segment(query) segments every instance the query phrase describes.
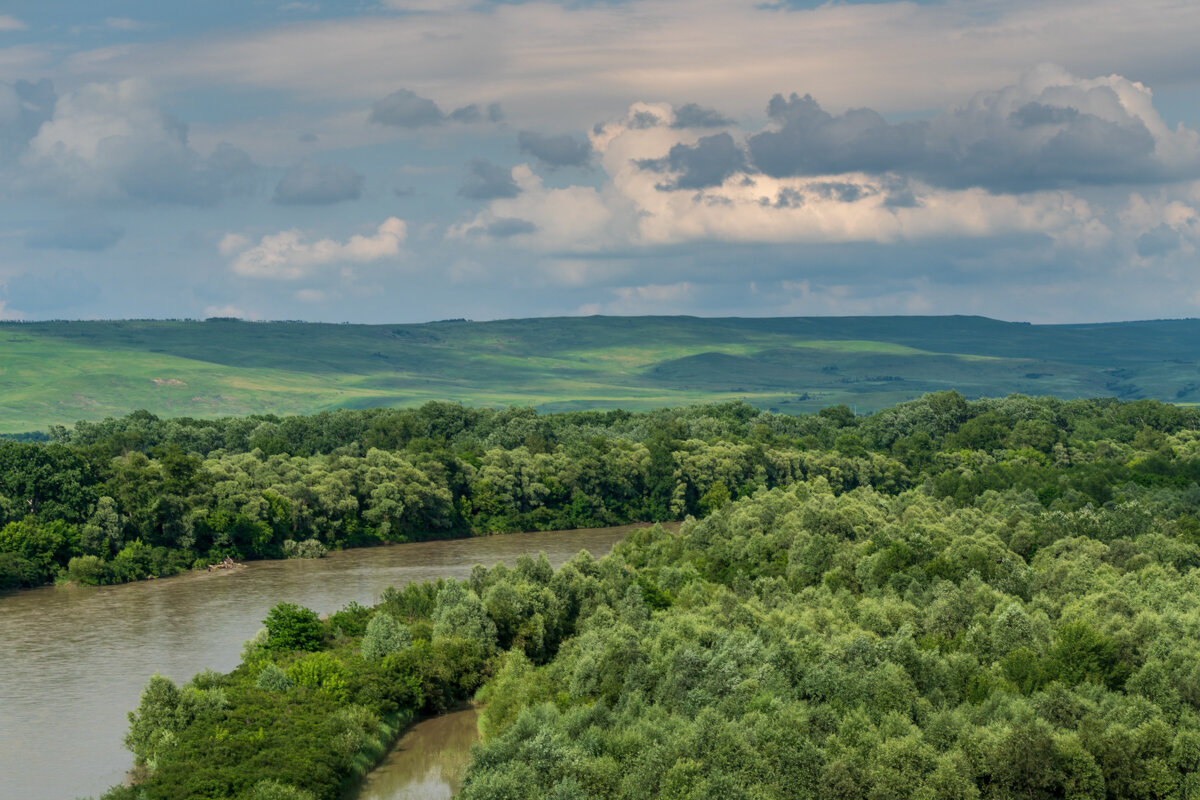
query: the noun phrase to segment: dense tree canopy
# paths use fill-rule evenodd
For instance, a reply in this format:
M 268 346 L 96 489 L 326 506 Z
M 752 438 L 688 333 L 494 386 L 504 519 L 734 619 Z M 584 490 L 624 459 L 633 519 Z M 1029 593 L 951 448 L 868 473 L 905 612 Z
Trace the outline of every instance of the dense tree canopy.
M 285 642 L 270 633 L 248 644 L 242 666 L 227 676 L 203 673 L 182 689 L 154 678 L 132 722 L 128 741 L 145 773 L 139 787 L 114 789 L 110 798 L 307 796 L 334 799 L 347 777 L 366 767 L 411 713 L 443 711 L 475 693 L 486 743 L 475 753 L 462 794 L 466 799 L 605 798 L 1175 798 L 1200 797 L 1200 449 L 1196 411 L 1154 404 L 1019 398 L 971 403 L 949 392 L 860 419 L 837 409 L 808 418 L 782 418 L 734 405 L 638 415 L 562 415 L 434 409 L 442 444 L 411 448 L 422 416 L 380 416 L 365 427 L 407 440 L 400 450 L 293 455 L 203 453 L 203 474 L 281 474 L 285 464 L 318 462 L 349 471 L 418 469 L 450 494 L 451 514 L 481 526 L 586 504 L 690 516 L 677 534 L 656 526 L 635 532 L 600 561 L 582 553 L 555 572 L 544 558 L 473 570 L 470 579 L 389 589 L 375 609 L 352 605 L 322 622 L 289 605 L 273 609 L 267 628 L 303 617 L 309 636 Z M 68 528 L 22 517 L 4 530 L 14 554 L 35 565 L 76 544 Z M 537 427 L 540 445 L 514 444 L 518 423 Z M 86 524 L 109 531 L 112 516 L 97 503 Z
M 1200 479 L 1200 456 L 1186 433 L 1200 427 L 1200 411 L 1148 401 L 1061 400 L 1020 396 L 973 402 L 946 391 L 859 419 L 843 406 L 797 417 L 761 412 L 742 402 L 634 414 L 620 411 L 539 415 L 530 408 L 476 409 L 434 402 L 417 409 L 326 412 L 309 417 L 255 417 L 218 420 L 159 419 L 147 413 L 53 430 L 53 443 L 0 441 L 0 588 L 34 585 L 63 577 L 92 585 L 163 575 L 223 559 L 318 556 L 329 549 L 466 534 L 594 526 L 701 516 L 756 491 L 821 476 L 839 493 L 866 486 L 888 495 L 921 486 L 964 504 L 989 491 L 1030 490 L 1042 506 L 1068 513 L 1173 488 L 1183 490 Z

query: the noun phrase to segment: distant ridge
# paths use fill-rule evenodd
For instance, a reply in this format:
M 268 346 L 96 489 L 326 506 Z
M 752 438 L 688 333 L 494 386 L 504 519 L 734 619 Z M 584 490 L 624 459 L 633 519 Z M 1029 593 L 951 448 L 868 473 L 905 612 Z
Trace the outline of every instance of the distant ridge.
M 970 397 L 1024 393 L 1067 398 L 1109 396 L 1193 403 L 1200 401 L 1200 319 L 1045 325 L 968 316 L 736 318 L 591 316 L 377 325 L 293 322 L 244 323 L 238 319 L 15 322 L 0 323 L 0 433 L 26 432 L 145 409 L 160 415 L 210 416 L 307 413 L 343 407 L 408 406 L 436 399 L 483 405 L 531 405 L 548 410 L 623 407 L 633 409 L 741 398 L 757 406 L 794 414 L 844 402 L 862 413 L 937 390 L 953 388 Z

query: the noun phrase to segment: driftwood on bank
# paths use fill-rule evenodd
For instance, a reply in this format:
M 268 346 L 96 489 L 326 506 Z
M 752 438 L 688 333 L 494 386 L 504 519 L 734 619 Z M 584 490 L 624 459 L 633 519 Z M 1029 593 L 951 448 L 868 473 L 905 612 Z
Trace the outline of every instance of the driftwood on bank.
M 207 566 L 208 571 L 212 572 L 213 571 L 242 567 L 245 565 L 235 562 L 231 557 L 226 556 L 224 560 L 215 564 L 211 564 Z

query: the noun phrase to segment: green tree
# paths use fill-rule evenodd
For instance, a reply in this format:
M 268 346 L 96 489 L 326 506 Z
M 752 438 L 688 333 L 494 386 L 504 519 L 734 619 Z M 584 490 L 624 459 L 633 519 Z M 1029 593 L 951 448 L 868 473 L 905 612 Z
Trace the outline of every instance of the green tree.
M 321 647 L 324 636 L 324 627 L 315 612 L 292 603 L 279 603 L 270 610 L 263 622 L 267 632 L 266 649 L 274 651 L 297 650 L 315 651 Z

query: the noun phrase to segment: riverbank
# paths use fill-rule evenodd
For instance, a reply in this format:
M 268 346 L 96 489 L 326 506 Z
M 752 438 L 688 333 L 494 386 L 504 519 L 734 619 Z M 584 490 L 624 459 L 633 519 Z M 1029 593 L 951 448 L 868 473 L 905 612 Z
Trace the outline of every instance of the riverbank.
M 0 719 L 0 771 L 8 791 L 27 800 L 47 800 L 94 795 L 123 780 L 131 758 L 121 743 L 127 728 L 126 712 L 137 706 L 142 689 L 155 670 L 182 683 L 204 667 L 227 673 L 239 665 L 241 645 L 258 631 L 268 610 L 279 601 L 298 603 L 327 616 L 351 603 L 373 606 L 387 587 L 453 578 L 468 579 L 474 565 L 504 563 L 512 567 L 520 556 L 545 551 L 552 565 L 560 565 L 582 549 L 599 558 L 630 531 L 629 525 L 610 529 L 590 529 L 443 540 L 339 551 L 319 560 L 279 560 L 250 562 L 245 569 L 217 573 L 193 572 L 172 579 L 94 588 L 50 586 L 0 598 L 0 639 L 8 645 L 0 651 L 0 693 L 6 700 Z
M 520 556 L 512 567 L 473 568 L 467 580 L 416 583 L 385 591 L 375 607 L 352 604 L 322 620 L 314 611 L 289 603 L 276 604 L 264 618 L 265 631 L 245 644 L 240 664 L 228 673 L 202 672 L 182 687 L 156 674 L 143 693 L 124 740 L 138 764 L 147 766 L 146 777 L 135 787 L 117 786 L 104 795 L 104 800 L 169 800 L 180 797 L 294 798 L 298 800 L 334 800 L 384 754 L 388 742 L 413 715 L 443 713 L 467 701 L 491 677 L 515 664 L 547 660 L 575 630 L 575 620 L 590 596 L 607 593 L 599 565 L 591 555 L 581 552 L 556 572 L 547 557 Z
M 651 522 L 639 521 L 620 525 L 608 526 L 501 532 L 475 532 L 466 536 L 422 539 L 401 542 L 378 541 L 332 550 L 322 550 L 320 556 L 289 556 L 278 558 L 254 558 L 243 561 L 234 561 L 228 558 L 210 563 L 206 561 L 196 563 L 193 567 L 162 575 L 150 574 L 126 581 L 112 582 L 90 582 L 70 579 L 70 571 L 63 573 L 55 580 L 36 586 L 0 589 L 0 600 L 17 595 L 57 587 L 73 587 L 85 590 L 126 585 L 208 573 L 219 573 L 227 570 L 243 568 L 262 563 L 308 561 L 333 557 L 350 551 L 367 551 L 393 547 L 442 542 L 460 542 L 523 534 L 544 535 L 574 534 L 597 531 L 628 531 L 659 525 L 669 530 L 678 530 L 681 521 Z

